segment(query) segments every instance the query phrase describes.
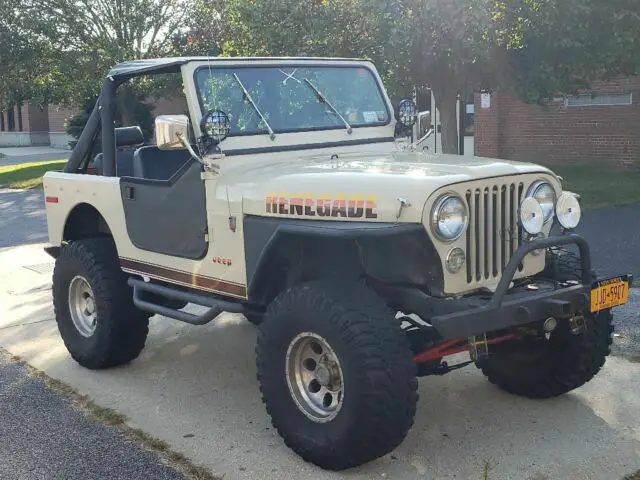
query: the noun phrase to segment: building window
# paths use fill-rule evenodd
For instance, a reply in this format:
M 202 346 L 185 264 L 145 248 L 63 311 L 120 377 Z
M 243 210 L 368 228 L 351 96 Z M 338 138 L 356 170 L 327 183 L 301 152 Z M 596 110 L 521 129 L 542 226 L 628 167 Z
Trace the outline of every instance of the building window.
M 625 106 L 632 105 L 632 93 L 599 93 L 597 94 L 584 94 L 565 97 L 565 107 L 579 107 L 602 106 Z

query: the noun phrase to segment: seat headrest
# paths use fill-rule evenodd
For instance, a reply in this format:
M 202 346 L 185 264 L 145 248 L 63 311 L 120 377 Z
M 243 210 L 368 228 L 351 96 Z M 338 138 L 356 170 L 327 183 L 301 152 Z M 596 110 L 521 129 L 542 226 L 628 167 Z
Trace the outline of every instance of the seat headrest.
M 144 144 L 144 136 L 140 127 L 138 126 L 130 126 L 128 127 L 121 127 L 115 128 L 115 139 L 117 147 L 136 147 L 140 146 Z

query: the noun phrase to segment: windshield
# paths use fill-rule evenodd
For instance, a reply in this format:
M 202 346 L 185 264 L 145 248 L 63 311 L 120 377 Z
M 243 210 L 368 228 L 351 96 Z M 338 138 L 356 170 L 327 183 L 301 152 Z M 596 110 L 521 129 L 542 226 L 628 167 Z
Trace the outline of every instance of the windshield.
M 353 66 L 306 66 L 302 67 L 261 66 L 257 67 L 204 67 L 196 71 L 196 83 L 203 114 L 210 110 L 223 110 L 229 115 L 231 126 L 230 135 L 268 133 L 268 127 L 250 102 L 246 101 L 243 91 L 234 74 L 239 78 L 268 124 L 275 133 L 337 128 L 345 128 L 345 119 L 352 128 L 367 126 L 386 125 L 390 120 L 385 100 L 374 76 L 368 68 Z M 309 85 L 310 81 L 327 101 L 323 101 Z

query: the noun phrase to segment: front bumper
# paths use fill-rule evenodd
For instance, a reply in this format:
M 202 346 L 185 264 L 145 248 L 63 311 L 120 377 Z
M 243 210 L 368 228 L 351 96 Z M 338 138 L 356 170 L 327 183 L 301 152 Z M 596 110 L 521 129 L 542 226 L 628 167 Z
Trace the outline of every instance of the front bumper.
M 588 245 L 584 237 L 574 234 L 563 236 L 553 237 L 532 241 L 521 246 L 510 260 L 503 273 L 494 293 L 490 295 L 482 295 L 478 294 L 458 299 L 435 299 L 418 290 L 412 289 L 400 289 L 395 291 L 393 295 L 403 307 L 403 311 L 413 312 L 433 326 L 444 340 L 476 336 L 486 333 L 519 326 L 553 317 L 560 319 L 572 317 L 578 312 L 590 312 L 591 291 L 598 282 L 591 268 L 591 259 Z M 546 280 L 534 277 L 531 283 L 517 288 L 508 289 L 519 266 L 527 254 L 535 250 L 569 245 L 576 244 L 580 251 L 581 280 L 571 283 L 559 283 L 552 279 Z M 632 279 L 630 275 L 621 276 L 630 284 Z

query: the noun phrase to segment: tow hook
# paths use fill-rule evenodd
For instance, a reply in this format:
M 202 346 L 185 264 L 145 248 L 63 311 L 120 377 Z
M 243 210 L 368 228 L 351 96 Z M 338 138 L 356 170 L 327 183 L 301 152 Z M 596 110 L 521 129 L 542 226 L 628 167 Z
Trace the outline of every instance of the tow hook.
M 586 324 L 585 319 L 583 315 L 575 315 L 569 319 L 569 327 L 572 334 L 577 335 L 582 334 L 586 332 Z

